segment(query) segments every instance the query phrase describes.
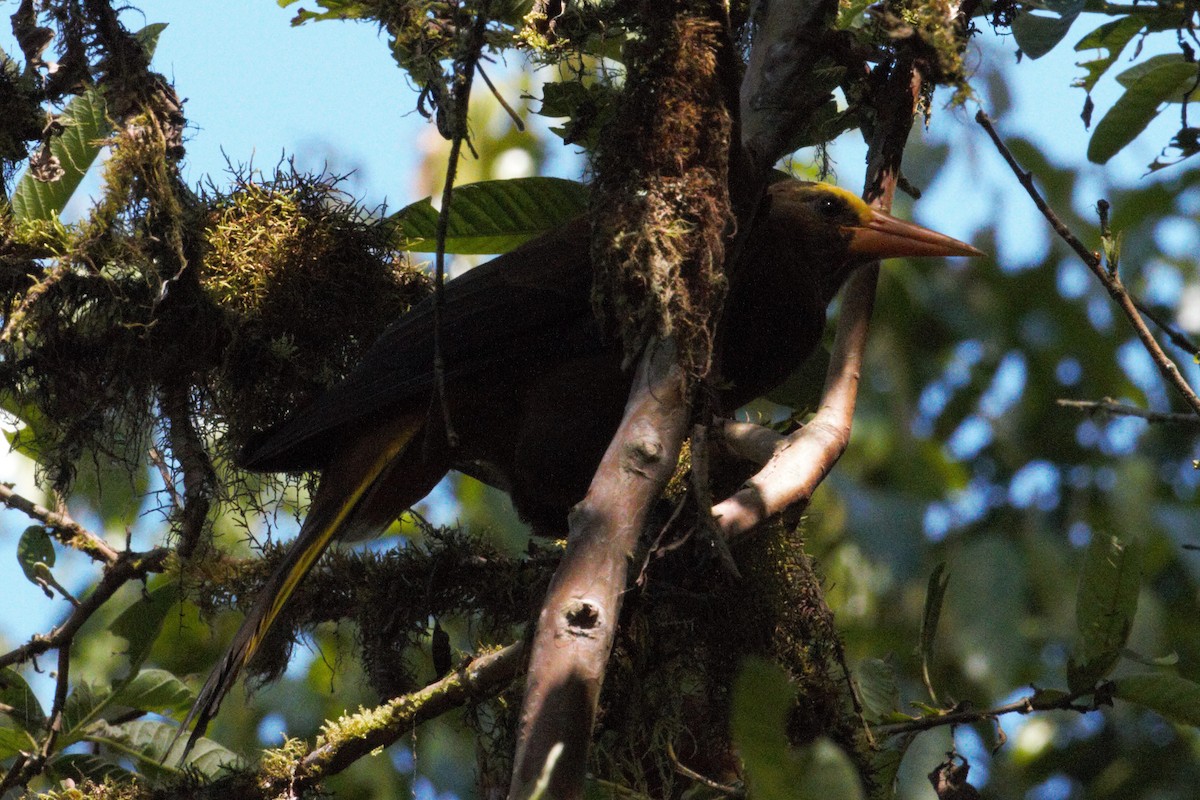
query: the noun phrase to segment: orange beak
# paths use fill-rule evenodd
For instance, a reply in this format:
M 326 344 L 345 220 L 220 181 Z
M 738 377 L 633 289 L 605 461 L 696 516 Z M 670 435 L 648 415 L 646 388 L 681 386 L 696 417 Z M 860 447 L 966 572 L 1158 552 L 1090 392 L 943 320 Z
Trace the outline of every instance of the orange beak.
M 852 255 L 868 258 L 969 256 L 984 256 L 983 252 L 968 244 L 911 222 L 901 220 L 883 212 L 872 209 L 872 218 L 862 225 L 846 228 L 851 234 L 849 250 Z

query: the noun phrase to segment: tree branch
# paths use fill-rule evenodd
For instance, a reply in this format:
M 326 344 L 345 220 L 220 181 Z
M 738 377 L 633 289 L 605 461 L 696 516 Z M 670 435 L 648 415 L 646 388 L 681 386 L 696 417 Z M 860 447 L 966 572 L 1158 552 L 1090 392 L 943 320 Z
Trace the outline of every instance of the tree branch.
M 1109 397 L 1098 401 L 1059 399 L 1055 402 L 1061 407 L 1076 409 L 1091 414 L 1104 414 L 1116 416 L 1128 416 L 1141 418 L 1153 423 L 1180 425 L 1195 427 L 1200 426 L 1200 416 L 1190 413 L 1167 413 L 1155 412 L 1119 403 Z
M 1115 303 L 1120 307 L 1165 380 L 1172 385 L 1196 414 L 1200 415 L 1200 400 L 1174 363 L 1165 353 L 1146 325 L 1132 298 L 1124 286 L 1117 271 L 1105 269 L 1099 254 L 1088 249 L 1054 212 L 1033 183 L 1032 173 L 1024 171 L 999 136 L 991 119 L 980 109 L 975 120 L 983 127 L 1038 209 L 1054 230 L 1075 252 L 1107 291 Z
M 441 715 L 472 700 L 493 696 L 509 685 L 520 673 L 525 653 L 525 644 L 519 641 L 496 652 L 474 658 L 440 680 L 418 691 L 394 699 L 375 709 L 344 716 L 334 723 L 326 725 L 314 748 L 300 759 L 286 779 L 279 777 L 277 766 L 259 776 L 263 797 L 275 797 L 286 791 L 288 796 L 299 796 L 323 780 L 342 771 L 359 759 L 377 749 L 389 746 L 423 722 Z
M 16 493 L 12 484 L 2 483 L 0 487 L 0 502 L 6 506 L 25 513 L 29 517 L 45 524 L 61 543 L 85 553 L 93 559 L 111 565 L 116 563 L 121 555 L 100 537 L 86 529 L 65 513 L 52 511 Z
M 676 362 L 675 345 L 669 340 L 651 345 L 642 358 L 622 423 L 603 457 L 586 497 L 572 511 L 566 550 L 544 602 L 533 641 L 510 797 L 521 798 L 536 784 L 551 749 L 561 742 L 564 749 L 550 778 L 548 798 L 581 798 L 592 727 L 607 661 L 615 633 L 630 560 L 654 499 L 658 496 L 675 468 L 689 413 L 686 376 Z
M 847 447 L 874 302 L 878 263 L 858 269 L 847 282 L 821 404 L 812 420 L 783 441 L 772 446 L 773 454 L 762 469 L 733 495 L 715 506 L 712 512 L 726 537 L 748 532 L 766 520 L 792 506 L 806 504 Z M 911 126 L 921 81 L 911 61 L 893 65 L 879 99 L 879 120 L 868 156 L 869 166 L 864 196 L 877 208 L 889 211 L 899 173 L 900 158 Z

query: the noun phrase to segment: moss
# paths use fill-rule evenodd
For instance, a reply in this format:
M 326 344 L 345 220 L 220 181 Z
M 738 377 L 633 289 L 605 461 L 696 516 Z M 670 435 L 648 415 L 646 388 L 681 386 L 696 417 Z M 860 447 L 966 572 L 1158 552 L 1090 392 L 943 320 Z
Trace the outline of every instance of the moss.
M 726 46 L 721 25 L 704 13 L 713 10 L 702 2 L 695 8 L 641 8 L 647 26 L 631 39 L 626 51 L 627 74 L 624 92 L 595 159 L 593 257 L 597 275 L 594 302 L 599 313 L 619 335 L 628 359 L 636 355 L 652 337 L 675 336 L 685 367 L 695 377 L 707 375 L 712 352 L 712 325 L 725 295 L 724 236 L 731 216 L 727 185 L 727 160 L 731 122 L 722 94 L 717 53 Z

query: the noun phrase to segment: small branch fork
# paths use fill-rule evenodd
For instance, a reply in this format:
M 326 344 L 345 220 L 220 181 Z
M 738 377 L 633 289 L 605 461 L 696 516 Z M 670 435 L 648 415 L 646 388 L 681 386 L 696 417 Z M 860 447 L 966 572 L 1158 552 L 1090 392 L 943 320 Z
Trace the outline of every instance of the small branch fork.
M 939 714 L 915 719 L 909 721 L 873 726 L 870 731 L 877 736 L 886 737 L 907 733 L 915 733 L 949 725 L 970 724 L 986 721 L 995 721 L 1002 716 L 1014 713 L 1024 715 L 1036 712 L 1067 710 L 1083 713 L 1094 711 L 1106 703 L 1102 698 L 1105 689 L 1103 684 L 1098 688 L 1072 693 L 1059 692 L 1043 696 L 1036 690 L 1031 694 L 1009 703 L 986 709 L 954 708 Z M 1085 697 L 1093 697 L 1092 703 L 1082 703 L 1078 701 Z
M 163 571 L 172 552 L 166 547 L 142 553 L 114 550 L 100 537 L 84 528 L 63 512 L 52 511 L 16 493 L 10 484 L 0 484 L 0 502 L 47 526 L 60 542 L 84 553 L 104 565 L 102 578 L 90 595 L 75 603 L 67 619 L 47 634 L 34 635 L 27 643 L 0 656 L 0 669 L 29 661 L 52 649 L 58 650 L 55 692 L 45 735 L 34 753 L 20 755 L 0 780 L 0 797 L 14 787 L 23 786 L 41 771 L 47 759 L 53 754 L 54 745 L 62 726 L 62 717 L 69 688 L 70 651 L 76 634 L 98 609 L 129 581 L 143 579 L 149 574 Z
M 805 505 L 838 460 L 848 444 L 864 358 L 879 271 L 878 263 L 858 269 L 850 278 L 845 289 L 821 405 L 812 420 L 790 436 L 774 439 L 764 431 L 752 433 L 734 422 L 724 425 L 725 437 L 747 442 L 748 451 L 769 457 L 764 466 L 732 496 L 713 507 L 712 514 L 723 534 L 730 537 L 748 532 L 786 509 Z M 875 139 L 871 144 L 865 196 L 877 209 L 889 211 L 900 172 L 900 158 L 910 129 L 922 82 L 911 61 L 894 64 L 880 98 L 880 120 Z
M 1099 253 L 1089 250 L 1084 244 L 1061 220 L 1050 207 L 1034 184 L 1032 173 L 1024 171 L 1001 139 L 988 115 L 981 110 L 976 114 L 976 121 L 983 127 L 1038 209 L 1063 241 L 1069 245 L 1099 281 L 1128 319 L 1135 332 L 1165 380 L 1172 385 L 1196 415 L 1200 415 L 1200 399 L 1174 363 L 1165 353 L 1147 326 L 1139 310 L 1139 305 L 1125 288 L 1116 268 L 1106 268 Z M 1196 352 L 1193 345 L 1189 352 Z

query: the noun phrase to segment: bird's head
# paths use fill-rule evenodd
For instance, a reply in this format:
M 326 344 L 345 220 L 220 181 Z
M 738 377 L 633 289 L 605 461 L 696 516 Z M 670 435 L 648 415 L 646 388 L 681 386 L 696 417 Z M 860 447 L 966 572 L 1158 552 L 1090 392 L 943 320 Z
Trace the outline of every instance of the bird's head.
M 770 187 L 771 222 L 784 228 L 776 234 L 829 271 L 822 281 L 828 301 L 854 267 L 879 259 L 903 257 L 981 256 L 982 252 L 966 243 L 875 209 L 848 190 L 826 183 L 791 180 L 777 182 Z

